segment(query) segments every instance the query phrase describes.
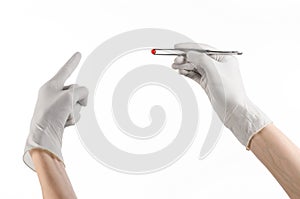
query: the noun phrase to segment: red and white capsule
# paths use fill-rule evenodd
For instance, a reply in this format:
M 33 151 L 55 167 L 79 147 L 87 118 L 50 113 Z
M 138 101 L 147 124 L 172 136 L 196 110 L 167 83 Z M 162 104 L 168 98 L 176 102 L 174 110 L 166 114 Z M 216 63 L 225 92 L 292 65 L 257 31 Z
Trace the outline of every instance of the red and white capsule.
M 172 49 L 152 49 L 151 52 L 153 55 L 176 55 L 176 56 L 185 54 L 186 53 L 182 50 Z

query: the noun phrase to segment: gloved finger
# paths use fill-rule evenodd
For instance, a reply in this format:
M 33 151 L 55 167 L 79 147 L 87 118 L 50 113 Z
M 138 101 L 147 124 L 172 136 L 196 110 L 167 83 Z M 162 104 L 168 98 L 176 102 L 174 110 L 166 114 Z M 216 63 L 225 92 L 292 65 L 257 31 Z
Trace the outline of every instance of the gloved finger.
M 73 106 L 73 109 L 72 113 L 71 113 L 74 118 L 75 118 L 76 114 L 77 116 L 81 110 L 82 106 L 81 104 L 77 103 Z
M 211 46 L 207 44 L 199 43 L 178 43 L 180 44 L 175 44 L 174 48 L 177 49 L 181 49 L 186 52 L 187 52 L 187 49 L 204 50 L 217 50 L 216 48 Z M 209 56 L 217 61 L 221 61 L 223 60 L 225 56 L 223 55 L 209 55 Z
M 196 68 L 196 66 L 195 65 L 191 63 L 177 64 L 173 63 L 175 64 L 172 64 L 172 68 L 174 69 L 178 69 L 191 70 L 195 70 Z
M 80 113 L 82 106 L 78 103 L 76 103 L 73 107 L 72 111 L 69 116 L 66 122 L 65 127 L 68 126 L 73 125 L 78 121 L 80 117 Z
M 66 121 L 65 127 L 67 127 L 73 125 L 78 122 L 81 116 L 79 112 L 78 116 L 77 114 L 76 117 Z
M 66 87 L 66 91 L 71 93 L 72 97 L 73 104 L 79 103 L 80 105 L 85 106 L 87 105 L 88 95 L 88 89 L 86 87 L 80 86 L 77 84 L 71 84 L 73 85 L 64 86 L 63 90 L 64 88 L 64 91 Z
M 178 70 L 179 74 L 183 75 L 187 75 L 189 72 L 189 71 L 184 69 L 180 69 Z
M 87 88 L 82 86 L 78 86 L 80 87 L 75 87 L 73 91 L 73 104 L 78 103 L 83 106 L 86 106 L 87 104 L 88 99 L 88 95 L 89 93 Z
M 75 117 L 76 119 L 76 115 L 78 115 L 81 110 L 82 106 L 78 103 L 76 103 L 73 107 L 71 113 L 69 115 L 68 120 L 74 120 Z
M 193 51 L 189 51 L 187 54 L 187 62 L 189 62 L 194 64 L 197 66 L 197 70 L 200 74 L 204 71 L 205 73 L 209 74 L 213 73 L 213 70 L 215 66 L 215 60 L 213 59 L 209 56 L 203 53 L 201 53 Z M 183 67 L 182 69 L 184 69 Z
M 188 77 L 192 77 L 191 78 L 195 76 L 196 75 L 198 75 L 200 77 L 202 76 L 198 73 L 194 71 L 188 70 L 180 69 L 178 70 L 179 74 L 184 75 Z
M 75 70 L 79 63 L 81 58 L 81 54 L 78 52 L 76 52 L 64 65 L 55 75 L 50 81 L 51 82 L 55 82 L 56 86 L 60 89 L 64 87 L 63 86 L 65 82 L 72 73 Z
M 200 80 L 202 76 L 198 73 L 194 71 L 186 71 L 188 72 L 184 75 L 192 79 L 196 80 Z
M 181 56 L 177 56 L 174 61 L 175 64 L 181 64 L 185 63 L 186 59 L 185 61 L 185 56 L 179 55 Z
M 184 70 L 185 69 L 180 69 L 179 72 L 179 74 L 186 76 L 194 80 L 200 84 L 201 84 L 201 81 L 200 81 L 202 77 L 200 74 L 194 71 Z

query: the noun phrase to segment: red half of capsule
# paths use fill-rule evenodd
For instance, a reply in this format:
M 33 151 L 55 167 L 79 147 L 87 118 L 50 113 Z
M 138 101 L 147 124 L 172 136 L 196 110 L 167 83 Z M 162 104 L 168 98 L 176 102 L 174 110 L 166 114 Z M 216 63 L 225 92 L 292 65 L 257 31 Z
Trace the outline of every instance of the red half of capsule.
M 154 49 L 152 49 L 151 52 L 154 56 L 156 54 L 156 50 Z

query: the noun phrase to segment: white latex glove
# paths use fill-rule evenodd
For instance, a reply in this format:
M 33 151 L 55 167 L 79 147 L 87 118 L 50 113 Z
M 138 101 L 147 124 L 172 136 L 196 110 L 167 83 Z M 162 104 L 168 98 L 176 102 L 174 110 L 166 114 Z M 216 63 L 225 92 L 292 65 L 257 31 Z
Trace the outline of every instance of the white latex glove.
M 33 116 L 30 127 L 30 132 L 26 142 L 23 159 L 26 165 L 35 170 L 29 151 L 32 149 L 37 148 L 45 150 L 53 154 L 63 162 L 63 158 L 61 152 L 63 131 L 66 126 L 73 125 L 79 120 L 81 107 L 87 105 L 88 89 L 77 85 L 64 86 L 65 82 L 75 69 L 79 63 L 81 57 L 81 53 L 75 53 L 53 78 L 47 82 L 40 88 L 38 98 Z
M 257 107 L 250 101 L 246 94 L 239 69 L 238 62 L 234 56 L 224 55 L 208 55 L 191 50 L 186 52 L 186 57 L 178 56 L 175 60 L 172 66 L 175 69 L 179 69 L 179 73 L 188 77 L 200 84 L 205 91 L 211 103 L 213 108 L 226 127 L 230 129 L 238 140 L 248 149 L 251 138 L 263 128 L 271 122 L 269 118 Z M 174 45 L 176 49 L 202 49 L 217 50 L 205 44 L 188 43 Z

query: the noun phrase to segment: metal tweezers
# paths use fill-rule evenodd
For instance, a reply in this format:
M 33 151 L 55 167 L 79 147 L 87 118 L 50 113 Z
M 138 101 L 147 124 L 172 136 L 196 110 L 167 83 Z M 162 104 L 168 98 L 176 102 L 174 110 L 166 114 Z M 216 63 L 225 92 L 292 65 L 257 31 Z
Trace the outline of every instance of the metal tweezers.
M 244 53 L 237 51 L 223 51 L 215 50 L 197 49 L 163 49 L 155 48 L 157 49 L 152 49 L 151 52 L 154 55 L 174 55 L 176 56 L 181 55 L 185 55 L 187 51 L 194 51 L 207 54 L 208 55 L 241 55 Z

